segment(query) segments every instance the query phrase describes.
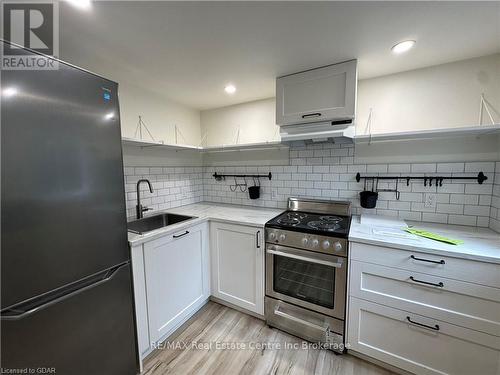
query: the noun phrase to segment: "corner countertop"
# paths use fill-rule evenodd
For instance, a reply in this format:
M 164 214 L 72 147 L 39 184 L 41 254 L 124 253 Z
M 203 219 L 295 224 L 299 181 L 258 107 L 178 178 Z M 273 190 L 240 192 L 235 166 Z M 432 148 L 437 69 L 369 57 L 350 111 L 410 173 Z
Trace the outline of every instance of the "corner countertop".
M 406 221 L 406 225 L 433 232 L 450 238 L 464 241 L 464 243 L 459 245 L 452 245 L 410 234 L 402 230 L 400 226 L 396 225 L 392 226 L 380 226 L 361 223 L 360 216 L 353 216 L 349 236 L 349 241 L 412 251 L 416 251 L 427 253 L 500 264 L 500 234 L 486 228 L 481 228 L 455 225 L 451 225 Z
M 132 233 L 128 231 L 128 239 L 130 246 L 136 246 L 142 243 L 164 236 L 165 234 L 177 232 L 191 226 L 196 225 L 209 220 L 214 221 L 261 227 L 268 221 L 283 212 L 283 209 L 275 209 L 225 204 L 207 203 L 197 203 L 169 209 L 152 213 L 149 216 L 165 212 L 195 217 L 189 220 L 152 231 L 142 235 Z

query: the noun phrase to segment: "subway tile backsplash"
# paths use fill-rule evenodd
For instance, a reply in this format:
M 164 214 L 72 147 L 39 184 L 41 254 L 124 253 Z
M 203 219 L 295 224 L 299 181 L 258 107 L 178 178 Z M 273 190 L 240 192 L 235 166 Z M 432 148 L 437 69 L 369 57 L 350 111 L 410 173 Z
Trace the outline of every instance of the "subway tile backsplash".
M 141 184 L 141 204 L 155 210 L 161 210 L 199 202 L 203 200 L 203 167 L 124 167 L 126 199 L 127 215 L 129 219 L 135 217 L 136 195 L 136 184 L 139 179 L 144 178 L 150 180 L 153 186 L 153 193 L 149 192 L 147 184 Z
M 352 201 L 355 213 L 371 212 L 411 220 L 485 227 L 489 227 L 492 214 L 490 209 L 494 183 L 495 162 L 418 163 L 384 164 L 354 164 L 354 155 L 355 149 L 353 145 L 325 143 L 305 146 L 293 146 L 290 150 L 290 166 L 270 166 L 204 167 L 204 201 L 270 207 L 285 208 L 287 197 L 292 196 L 326 199 L 343 199 Z M 481 185 L 472 180 L 445 180 L 442 187 L 424 185 L 422 181 L 413 181 L 407 186 L 405 181 L 399 181 L 398 188 L 401 192 L 400 199 L 396 201 L 395 192 L 381 192 L 375 209 L 369 210 L 361 208 L 359 204 L 359 192 L 364 190 L 364 182 L 356 182 L 355 173 L 379 175 L 412 175 L 469 176 L 482 170 L 489 178 Z M 261 199 L 251 201 L 246 192 L 232 192 L 229 187 L 234 181 L 230 179 L 216 182 L 212 175 L 215 171 L 222 173 L 274 173 L 271 181 L 261 179 L 262 188 Z M 395 181 L 379 181 L 378 189 L 395 189 Z M 425 204 L 429 194 L 434 196 L 434 204 Z M 371 183 L 367 181 L 367 189 L 371 189 Z M 499 204 L 499 197 L 494 201 Z M 253 182 L 248 179 L 247 184 Z
M 291 146 L 289 165 L 200 167 L 125 167 L 127 214 L 129 218 L 134 217 L 136 201 L 135 185 L 139 178 L 149 178 L 155 187 L 152 195 L 144 184 L 141 188 L 143 205 L 159 210 L 203 201 L 263 207 L 285 208 L 288 196 L 293 196 L 313 198 L 349 200 L 353 202 L 354 213 L 359 214 L 366 212 L 392 216 L 410 220 L 484 227 L 489 227 L 500 232 L 500 162 L 468 162 L 377 164 L 354 164 L 354 145 L 325 143 L 302 146 Z M 473 180 L 444 180 L 442 187 L 424 185 L 422 181 L 413 181 L 407 186 L 405 181 L 399 181 L 400 199 L 396 201 L 395 192 L 380 192 L 376 208 L 371 210 L 361 208 L 359 204 L 359 192 L 364 190 L 364 182 L 356 183 L 355 176 L 357 172 L 381 176 L 385 175 L 468 176 L 483 171 L 489 178 L 481 186 Z M 231 191 L 230 187 L 235 181 L 231 178 L 217 182 L 212 176 L 214 172 L 234 174 L 273 174 L 272 180 L 261 178 L 261 197 L 256 200 L 250 200 L 247 191 Z M 394 189 L 396 183 L 392 181 L 379 181 L 378 189 Z M 247 186 L 252 186 L 255 182 L 247 177 Z M 371 189 L 371 183 L 367 181 L 367 189 Z M 238 183 L 242 183 L 244 179 L 238 179 Z

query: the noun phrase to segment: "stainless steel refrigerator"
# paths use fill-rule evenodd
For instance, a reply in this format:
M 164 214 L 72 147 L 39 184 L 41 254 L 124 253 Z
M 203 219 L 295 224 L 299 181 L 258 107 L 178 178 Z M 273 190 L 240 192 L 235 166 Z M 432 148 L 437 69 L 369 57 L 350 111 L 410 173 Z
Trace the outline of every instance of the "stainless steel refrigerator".
M 58 70 L 3 70 L 1 77 L 1 368 L 8 369 L 33 369 L 39 373 L 72 374 L 134 374 L 138 372 L 130 260 L 127 236 L 119 109 L 116 83 L 60 61 Z

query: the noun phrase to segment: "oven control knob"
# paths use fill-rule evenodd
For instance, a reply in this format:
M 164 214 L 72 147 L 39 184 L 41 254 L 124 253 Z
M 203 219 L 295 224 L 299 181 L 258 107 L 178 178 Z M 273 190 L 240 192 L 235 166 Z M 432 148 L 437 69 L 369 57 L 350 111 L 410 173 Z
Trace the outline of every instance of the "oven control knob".
M 284 241 L 286 237 L 285 234 L 280 234 L 279 236 L 279 240 L 282 241 Z
M 326 250 L 327 249 L 330 247 L 330 242 L 328 240 L 324 240 L 326 241 L 323 241 L 322 246 L 322 248 Z
M 302 244 L 303 246 L 307 246 L 309 241 L 308 242 L 308 238 L 304 237 L 302 240 Z
M 341 243 L 337 241 L 338 242 L 336 242 L 333 244 L 335 252 L 336 251 L 341 251 L 343 248 Z
M 317 247 L 319 245 L 319 241 L 317 239 L 313 239 L 315 240 L 312 240 L 312 247 Z
M 274 232 L 270 232 L 272 233 L 269 233 L 269 238 L 270 240 L 274 240 L 276 238 L 276 234 Z

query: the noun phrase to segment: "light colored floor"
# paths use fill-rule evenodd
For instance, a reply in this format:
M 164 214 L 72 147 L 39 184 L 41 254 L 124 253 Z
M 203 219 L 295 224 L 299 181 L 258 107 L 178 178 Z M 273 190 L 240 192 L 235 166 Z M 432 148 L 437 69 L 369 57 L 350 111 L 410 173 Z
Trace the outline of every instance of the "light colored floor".
M 168 347 L 166 343 L 147 358 L 144 365 L 144 374 L 150 375 L 167 374 L 177 374 L 181 375 L 194 374 L 240 375 L 247 374 L 304 374 L 353 375 L 387 375 L 392 373 L 350 355 L 336 355 L 331 351 L 312 348 L 302 348 L 302 345 L 308 343 L 274 328 L 270 328 L 261 320 L 213 302 L 208 302 L 177 337 L 169 342 L 173 347 Z M 229 349 L 223 349 L 222 345 L 234 346 Z M 285 344 L 291 345 L 288 349 L 283 348 Z

